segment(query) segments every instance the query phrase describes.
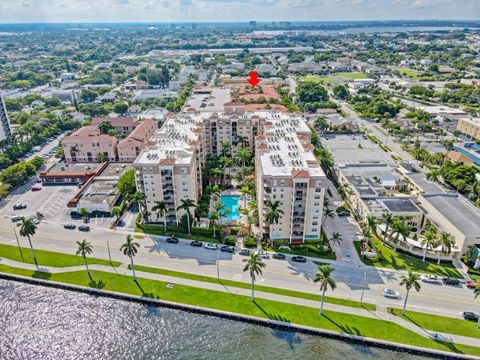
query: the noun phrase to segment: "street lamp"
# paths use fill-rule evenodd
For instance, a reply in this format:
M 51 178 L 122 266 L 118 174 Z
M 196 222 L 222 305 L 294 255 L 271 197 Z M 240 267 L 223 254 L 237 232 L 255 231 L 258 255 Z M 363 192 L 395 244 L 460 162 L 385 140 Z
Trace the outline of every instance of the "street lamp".
M 366 272 L 364 272 L 364 282 L 361 296 L 360 303 L 361 304 L 362 304 L 364 295 L 364 293 L 366 286 Z

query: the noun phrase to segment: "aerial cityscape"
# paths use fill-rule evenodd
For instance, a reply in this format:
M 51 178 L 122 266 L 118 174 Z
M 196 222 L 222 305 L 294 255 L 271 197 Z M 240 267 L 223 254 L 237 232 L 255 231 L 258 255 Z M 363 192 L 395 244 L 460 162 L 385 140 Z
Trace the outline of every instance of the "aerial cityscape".
M 0 302 L 2 306 L 0 348 L 1 359 L 343 359 L 480 358 L 480 3 L 473 0 L 247 1 L 196 0 L 171 2 L 130 0 L 99 2 L 84 0 L 67 4 L 59 0 L 0 2 Z

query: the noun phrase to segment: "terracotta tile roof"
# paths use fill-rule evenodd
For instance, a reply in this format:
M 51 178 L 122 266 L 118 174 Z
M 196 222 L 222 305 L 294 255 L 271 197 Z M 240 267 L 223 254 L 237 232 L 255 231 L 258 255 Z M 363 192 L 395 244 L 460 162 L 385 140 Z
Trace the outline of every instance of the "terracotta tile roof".
M 454 150 L 450 151 L 445 152 L 445 154 L 448 158 L 454 162 L 459 163 L 469 164 L 473 164 L 473 160 L 467 156 L 461 153 Z
M 128 117 L 120 117 L 116 118 L 112 117 L 96 117 L 92 119 L 91 124 L 91 125 L 96 126 L 98 126 L 101 122 L 106 121 L 110 122 L 114 127 L 119 126 L 136 126 L 137 124 L 136 120 L 132 118 Z
M 260 144 L 256 147 L 257 149 L 262 150 L 268 149 L 268 145 L 264 143 Z
M 310 178 L 308 171 L 304 170 L 292 170 L 292 172 L 291 173 L 293 178 Z

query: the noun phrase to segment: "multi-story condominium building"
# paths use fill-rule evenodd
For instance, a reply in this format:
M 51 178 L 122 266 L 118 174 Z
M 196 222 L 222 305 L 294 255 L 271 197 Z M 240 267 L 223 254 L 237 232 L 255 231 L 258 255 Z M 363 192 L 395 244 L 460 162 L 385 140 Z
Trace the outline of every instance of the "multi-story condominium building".
M 458 130 L 465 135 L 466 135 L 472 139 L 480 139 L 480 118 L 462 118 L 458 120 L 457 126 L 457 130 Z
M 287 241 L 291 243 L 302 243 L 308 240 L 319 240 L 321 236 L 321 230 L 326 181 L 326 177 L 313 153 L 313 146 L 311 142 L 311 131 L 301 117 L 278 113 L 274 113 L 267 116 L 264 135 L 256 136 L 256 186 L 260 223 L 264 236 L 275 241 Z M 278 201 L 282 212 L 278 224 L 270 224 L 265 220 L 265 215 L 268 210 L 266 204 L 267 200 L 274 202 Z
M 62 140 L 66 161 L 70 163 L 81 162 L 97 162 L 102 160 L 125 162 L 133 162 L 140 152 L 144 145 L 154 133 L 157 127 L 157 122 L 153 120 L 136 121 L 129 118 L 97 118 L 89 125 L 81 128 L 76 131 Z M 123 135 L 127 135 L 126 139 L 120 140 L 114 136 L 102 134 L 98 126 L 103 122 L 101 121 L 106 121 L 110 122 L 115 130 Z
M 197 202 L 202 192 L 202 169 L 205 159 L 205 151 L 203 138 L 202 117 L 193 117 L 189 115 L 180 115 L 176 117 L 169 117 L 162 126 L 146 144 L 143 150 L 133 163 L 138 191 L 144 195 L 147 211 L 151 214 L 149 219 L 155 221 L 163 220 L 152 210 L 156 203 L 163 200 L 167 205 L 167 221 L 171 223 L 178 223 L 185 212 L 177 209 L 183 199 L 190 199 Z
M 162 221 L 152 210 L 157 201 L 165 201 L 168 206 L 167 219 L 171 222 L 178 222 L 184 212 L 176 210 L 182 199 L 188 198 L 197 201 L 201 195 L 202 183 L 202 169 L 207 155 L 211 154 L 220 155 L 222 150 L 221 143 L 227 141 L 233 144 L 232 156 L 238 147 L 238 136 L 245 136 L 249 141 L 251 149 L 256 149 L 257 165 L 257 191 L 260 216 L 266 236 L 275 239 L 285 239 L 290 242 L 294 243 L 320 239 L 324 191 L 326 178 L 313 153 L 313 147 L 310 142 L 310 130 L 301 117 L 269 111 L 251 112 L 243 112 L 244 105 L 230 104 L 226 105 L 224 113 L 191 112 L 175 115 L 171 115 L 145 146 L 134 164 L 138 189 L 145 196 L 147 211 L 151 213 L 150 220 Z M 267 198 L 280 201 L 281 208 L 284 213 L 279 224 L 268 226 L 264 220 L 265 202 Z
M 12 134 L 8 115 L 5 104 L 4 103 L 3 98 L 0 94 L 0 141 L 9 138 Z

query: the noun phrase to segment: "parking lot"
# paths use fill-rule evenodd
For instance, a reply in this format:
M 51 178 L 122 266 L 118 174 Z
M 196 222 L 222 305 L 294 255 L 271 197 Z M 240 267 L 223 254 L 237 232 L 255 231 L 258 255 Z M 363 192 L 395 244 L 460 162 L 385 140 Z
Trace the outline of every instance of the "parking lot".
M 384 151 L 376 144 L 372 143 L 369 139 L 365 139 L 360 135 L 327 135 L 321 139 L 322 144 L 332 153 L 336 164 L 343 164 L 365 162 L 377 162 L 390 163 L 394 162 L 390 154 Z
M 8 197 L 8 202 L 3 205 L 0 212 L 5 217 L 10 217 L 14 215 L 21 215 L 30 217 L 35 216 L 38 211 L 44 216 L 46 220 L 51 220 L 60 222 L 65 221 L 70 219 L 69 210 L 67 206 L 68 201 L 78 189 L 76 186 L 45 186 L 35 183 L 34 179 L 17 191 Z M 13 210 L 14 204 L 26 204 L 28 208 L 21 210 Z M 31 191 L 31 186 L 37 186 L 42 189 L 38 191 Z

